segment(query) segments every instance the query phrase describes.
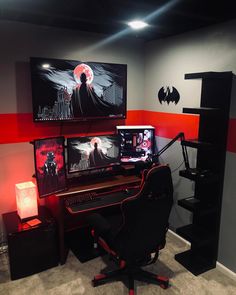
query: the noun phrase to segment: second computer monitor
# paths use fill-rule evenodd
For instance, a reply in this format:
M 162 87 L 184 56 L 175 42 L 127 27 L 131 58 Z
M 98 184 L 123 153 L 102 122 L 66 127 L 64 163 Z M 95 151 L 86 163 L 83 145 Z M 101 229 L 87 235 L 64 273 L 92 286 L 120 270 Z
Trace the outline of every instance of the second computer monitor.
M 105 168 L 120 164 L 119 155 L 119 145 L 120 147 L 119 138 L 117 135 L 101 135 L 97 136 L 88 136 L 72 138 L 67 138 L 67 145 L 68 167 L 68 172 L 71 173 L 94 169 Z

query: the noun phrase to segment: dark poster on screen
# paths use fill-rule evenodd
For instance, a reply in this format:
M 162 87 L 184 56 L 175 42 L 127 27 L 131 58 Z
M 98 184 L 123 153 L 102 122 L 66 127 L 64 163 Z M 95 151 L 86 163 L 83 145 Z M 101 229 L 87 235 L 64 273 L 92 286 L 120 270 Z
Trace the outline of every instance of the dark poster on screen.
M 127 65 L 121 64 L 115 64 L 91 62 L 87 62 L 42 58 L 30 58 L 31 68 L 32 91 L 33 113 L 34 121 L 56 121 L 61 120 L 65 121 L 82 120 L 102 118 L 126 118 L 127 74 Z
M 35 164 L 36 176 L 39 194 L 40 198 L 66 189 L 66 177 L 65 168 L 64 145 L 64 137 L 57 137 L 55 138 L 39 139 L 34 141 L 34 150 Z

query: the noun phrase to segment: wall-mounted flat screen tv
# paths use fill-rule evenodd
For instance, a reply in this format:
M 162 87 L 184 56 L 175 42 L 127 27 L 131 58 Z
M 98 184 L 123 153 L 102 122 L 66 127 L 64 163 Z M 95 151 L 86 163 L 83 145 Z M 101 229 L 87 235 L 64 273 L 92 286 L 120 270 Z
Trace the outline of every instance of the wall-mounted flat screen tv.
M 119 152 L 120 144 L 118 135 L 97 135 L 95 136 L 90 136 L 70 138 L 67 139 L 67 155 L 68 173 L 80 172 L 87 170 L 103 168 L 112 167 L 115 165 L 120 165 Z
M 35 167 L 35 171 L 38 189 L 39 197 L 43 197 L 66 189 L 66 173 L 64 151 L 64 137 L 56 137 L 52 138 L 39 139 L 34 140 L 34 151 Z
M 40 58 L 30 57 L 32 89 L 33 117 L 34 122 L 51 121 L 70 121 L 113 118 L 116 119 L 126 117 L 127 85 L 127 65 L 123 64 L 119 64 L 77 61 L 45 58 Z
M 154 146 L 155 140 L 155 128 L 149 125 L 145 125 L 141 126 L 137 125 L 135 126 L 117 126 L 117 132 L 120 137 L 121 144 L 120 149 L 120 159 L 122 163 L 133 163 L 139 161 L 145 161 L 149 154 L 154 154 L 155 144 Z

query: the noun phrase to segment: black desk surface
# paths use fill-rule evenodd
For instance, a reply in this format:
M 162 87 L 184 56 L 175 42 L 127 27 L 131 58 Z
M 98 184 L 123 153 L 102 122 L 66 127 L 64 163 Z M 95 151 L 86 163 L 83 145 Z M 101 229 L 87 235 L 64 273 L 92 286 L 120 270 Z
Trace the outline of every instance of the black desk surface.
M 61 197 L 71 196 L 74 194 L 88 192 L 96 190 L 97 191 L 109 189 L 125 185 L 126 186 L 131 186 L 135 184 L 140 184 L 141 180 L 140 177 L 133 175 L 123 176 L 125 175 L 117 175 L 113 176 L 95 179 L 88 182 L 78 183 L 78 186 L 72 186 L 67 190 L 56 194 L 56 196 Z

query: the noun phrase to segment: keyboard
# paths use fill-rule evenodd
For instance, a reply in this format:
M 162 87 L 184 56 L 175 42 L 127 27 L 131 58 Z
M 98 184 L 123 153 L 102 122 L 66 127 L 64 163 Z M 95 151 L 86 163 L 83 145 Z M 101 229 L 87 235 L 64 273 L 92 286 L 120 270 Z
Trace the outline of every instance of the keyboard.
M 69 198 L 65 200 L 65 206 L 68 207 L 73 206 L 77 204 L 79 204 L 91 202 L 96 200 L 100 197 L 98 197 L 96 192 L 89 192 L 91 193 L 80 194 L 70 197 Z
M 123 200 L 127 198 L 135 195 L 139 190 L 138 188 L 129 188 L 131 189 L 124 190 L 114 191 L 103 193 L 98 193 L 94 192 L 82 194 L 79 194 L 72 197 L 67 198 L 65 201 L 65 206 L 70 213 L 74 214 L 86 211 L 94 210 L 100 208 L 117 205 L 120 204 Z

